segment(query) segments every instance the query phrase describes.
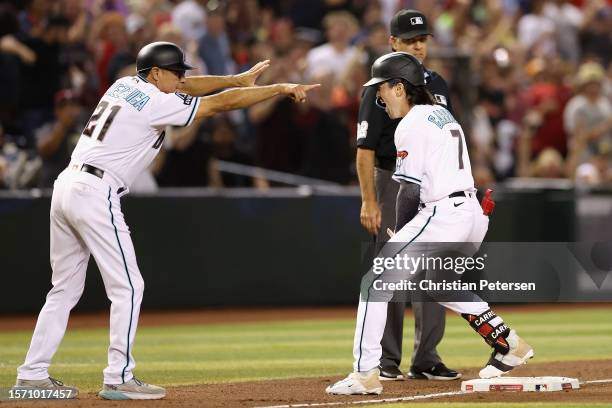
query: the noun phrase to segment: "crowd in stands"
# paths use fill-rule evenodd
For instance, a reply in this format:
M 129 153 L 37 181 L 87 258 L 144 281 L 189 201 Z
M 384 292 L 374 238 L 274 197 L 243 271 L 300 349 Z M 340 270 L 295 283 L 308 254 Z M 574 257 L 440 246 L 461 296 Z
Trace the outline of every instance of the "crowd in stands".
M 266 187 L 277 185 L 262 177 L 250 177 L 219 171 L 220 160 L 322 179 L 346 185 L 357 183 L 354 166 L 357 116 L 362 84 L 367 81 L 372 61 L 389 50 L 389 19 L 401 8 L 417 8 L 427 16 L 434 33 L 425 65 L 441 74 L 449 84 L 457 117 L 466 131 L 475 179 L 480 187 L 513 177 L 563 178 L 591 187 L 612 182 L 612 2 L 604 0 L 123 0 L 0 0 L 0 187 L 10 189 L 48 187 L 70 160 L 70 155 L 99 98 L 118 77 L 135 74 L 135 58 L 140 47 L 155 40 L 174 41 L 186 51 L 188 63 L 198 68 L 188 74 L 230 75 L 246 70 L 260 60 L 271 59 L 272 65 L 257 81 L 262 85 L 275 82 L 322 83 L 304 105 L 278 97 L 243 110 L 217 116 L 185 128 L 169 129 L 163 150 L 142 183 L 142 189 L 189 186 Z

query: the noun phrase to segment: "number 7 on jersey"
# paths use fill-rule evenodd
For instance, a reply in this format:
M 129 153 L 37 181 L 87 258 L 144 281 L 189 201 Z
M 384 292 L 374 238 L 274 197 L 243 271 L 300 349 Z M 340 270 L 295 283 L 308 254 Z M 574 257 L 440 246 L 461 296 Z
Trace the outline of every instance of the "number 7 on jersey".
M 452 137 L 456 137 L 458 140 L 458 157 L 459 169 L 464 169 L 463 154 L 463 148 L 462 135 L 460 131 L 456 129 L 452 129 L 451 131 L 450 129 L 451 135 Z

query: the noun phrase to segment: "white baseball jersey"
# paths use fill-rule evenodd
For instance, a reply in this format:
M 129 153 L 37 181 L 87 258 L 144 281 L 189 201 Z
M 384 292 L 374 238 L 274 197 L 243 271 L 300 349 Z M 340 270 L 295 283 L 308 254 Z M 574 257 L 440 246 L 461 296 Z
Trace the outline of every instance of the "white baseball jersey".
M 72 162 L 85 163 L 109 172 L 119 179 L 129 187 L 135 178 L 150 165 L 157 154 L 165 136 L 164 130 L 166 126 L 188 126 L 193 121 L 201 99 L 180 93 L 165 93 L 141 77 L 131 76 L 118 79 L 104 94 L 86 126 L 72 155 Z
M 398 181 L 405 181 L 420 184 L 420 200 L 424 203 L 437 201 L 457 191 L 475 191 L 470 162 L 463 132 L 461 127 L 447 109 L 438 105 L 415 105 L 397 126 L 394 139 L 397 151 L 396 171 L 392 177 Z

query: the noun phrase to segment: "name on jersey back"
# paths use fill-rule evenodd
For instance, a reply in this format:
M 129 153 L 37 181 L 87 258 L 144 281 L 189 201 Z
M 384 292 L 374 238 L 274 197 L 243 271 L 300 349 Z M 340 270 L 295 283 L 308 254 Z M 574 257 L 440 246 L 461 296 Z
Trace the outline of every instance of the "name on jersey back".
M 139 111 L 141 111 L 151 98 L 145 94 L 145 93 L 137 89 L 122 83 L 118 82 L 113 85 L 106 93 L 107 96 L 114 98 L 118 98 L 123 99 Z

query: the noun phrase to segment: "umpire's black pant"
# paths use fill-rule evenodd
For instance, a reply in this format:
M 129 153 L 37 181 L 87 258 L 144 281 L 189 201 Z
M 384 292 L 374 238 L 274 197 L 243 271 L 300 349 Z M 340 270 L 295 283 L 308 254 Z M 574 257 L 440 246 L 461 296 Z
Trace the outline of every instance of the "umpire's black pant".
M 438 354 L 436 348 L 443 336 L 445 325 L 445 309 L 436 302 L 412 302 L 412 309 L 415 320 L 414 348 L 412 356 L 411 369 L 420 370 L 427 370 L 442 361 Z M 406 303 L 394 299 L 388 305 L 387 319 L 385 329 L 381 343 L 382 347 L 381 366 L 400 366 L 401 361 L 404 316 Z M 375 167 L 375 181 L 377 198 L 382 214 L 381 226 L 376 242 L 385 242 L 389 239 L 387 228 L 394 230 L 396 218 L 395 208 L 397 195 L 400 184 L 391 178 L 393 172 L 388 170 Z

